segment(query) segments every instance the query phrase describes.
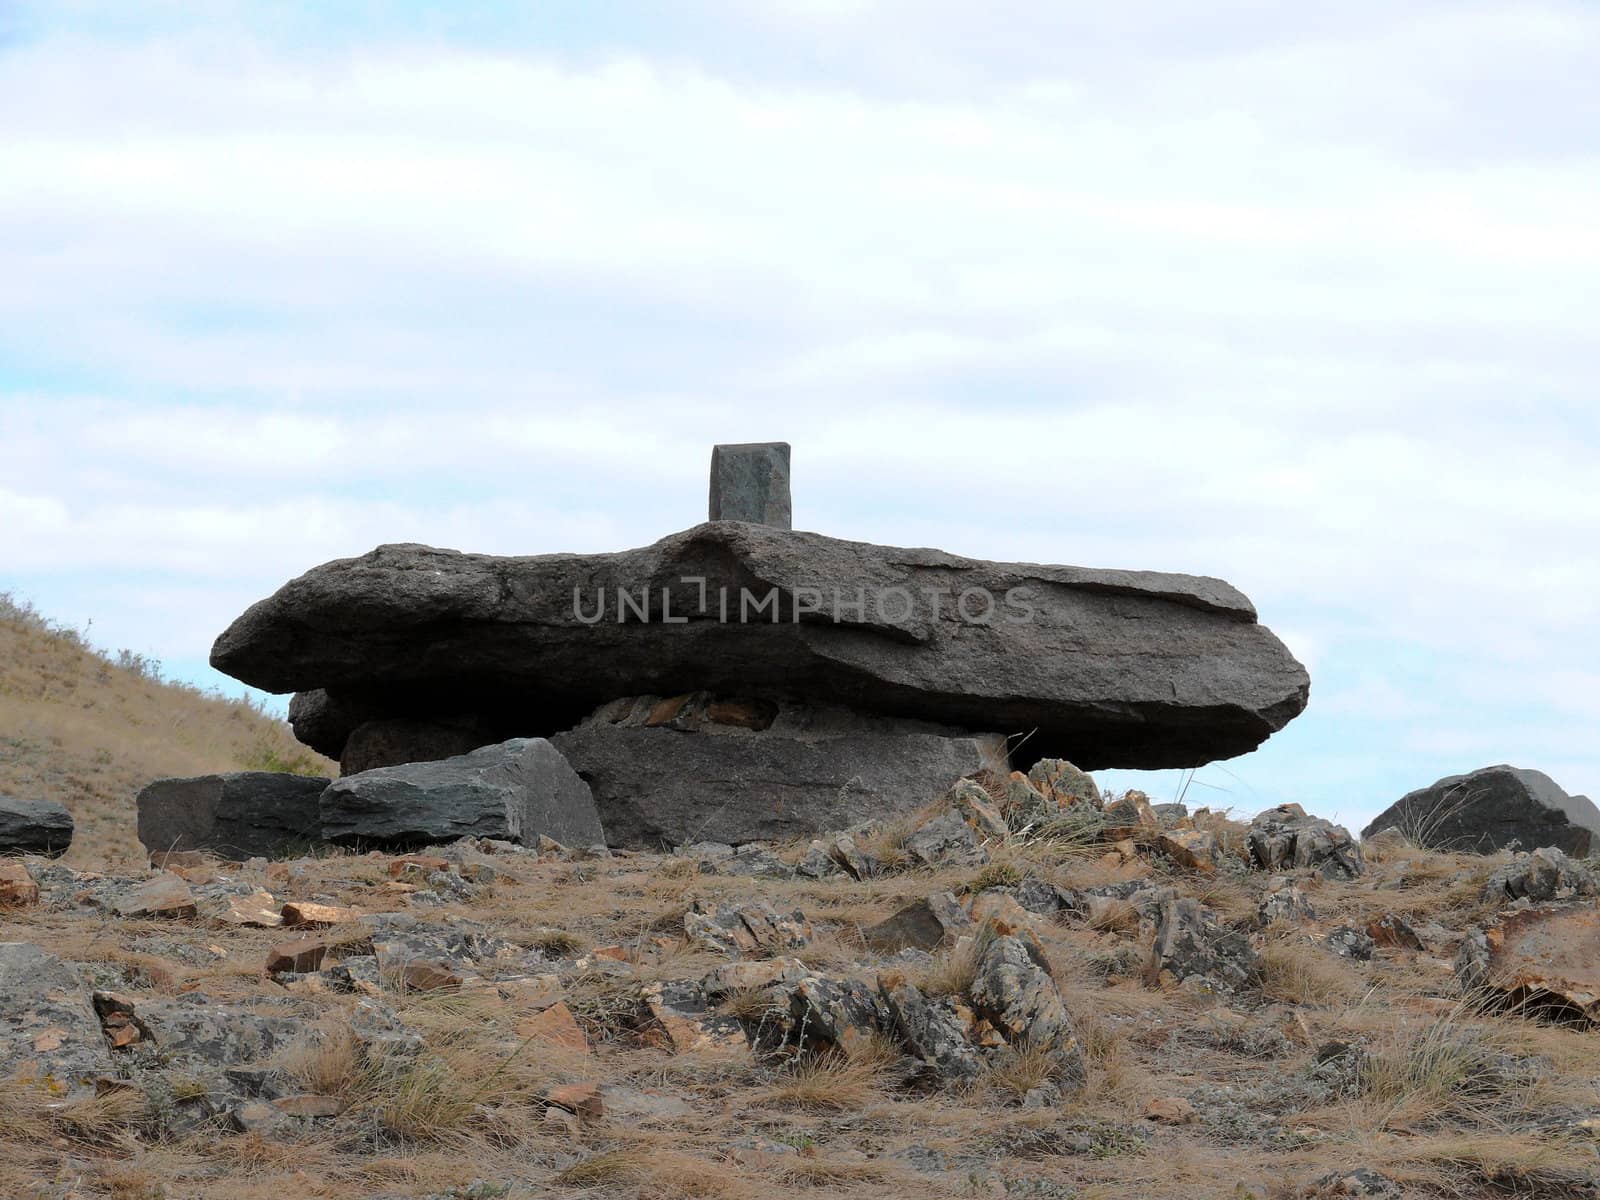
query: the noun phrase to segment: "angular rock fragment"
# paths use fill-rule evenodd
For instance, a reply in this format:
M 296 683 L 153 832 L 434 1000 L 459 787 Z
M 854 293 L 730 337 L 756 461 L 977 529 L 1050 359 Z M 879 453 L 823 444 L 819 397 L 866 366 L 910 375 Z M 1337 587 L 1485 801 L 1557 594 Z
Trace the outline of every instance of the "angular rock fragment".
M 1260 813 L 1252 821 L 1246 841 L 1253 861 L 1261 869 L 1271 871 L 1312 868 L 1328 879 L 1353 879 L 1364 873 L 1365 865 L 1360 848 L 1345 829 L 1324 819 L 1308 816 L 1299 805 L 1290 803 Z
M 805 947 L 812 938 L 812 927 L 801 911 L 781 915 L 763 901 L 749 901 L 738 904 L 717 904 L 698 900 L 684 918 L 685 933 L 689 940 L 735 958 L 764 953 L 769 955 Z
M 116 1071 L 87 989 L 71 968 L 35 945 L 18 942 L 0 942 L 0 1060 L 10 1088 L 36 1089 L 45 1101 L 94 1095 L 97 1081 L 115 1079 Z
M 55 802 L 41 799 L 24 799 L 0 795 L 0 855 L 17 854 L 36 854 L 59 858 L 70 847 L 74 830 L 73 819 L 67 809 Z
M 39 886 L 21 861 L 0 859 L 0 907 L 22 907 L 36 904 L 41 896 Z
M 882 1002 L 900 1042 L 911 1054 L 922 1062 L 931 1082 L 941 1087 L 975 1082 L 983 1067 L 977 1052 L 968 1039 L 972 1014 L 947 997 L 930 998 L 902 977 L 893 973 L 880 977 L 879 989 Z
M 396 845 L 445 842 L 472 835 L 532 844 L 541 834 L 568 844 L 585 845 L 606 840 L 589 788 L 549 741 L 519 738 L 451 759 L 382 768 L 343 778 L 326 788 L 319 799 L 323 835 L 330 841 Z
M 1064 1092 L 1079 1090 L 1087 1080 L 1086 1063 L 1077 1030 L 1051 975 L 1048 963 L 1032 938 L 1006 935 L 991 937 L 979 954 L 975 976 L 968 993 L 974 1011 L 995 1027 L 1012 1047 L 1042 1049 L 1053 1060 L 1052 1082 Z
M 1467 991 L 1491 995 L 1510 1008 L 1593 1024 L 1600 1023 L 1600 911 L 1591 903 L 1540 905 L 1508 910 L 1486 928 L 1471 930 L 1464 939 L 1455 964 L 1456 977 Z
M 1267 888 L 1258 904 L 1256 924 L 1261 929 L 1278 922 L 1288 922 L 1292 923 L 1315 918 L 1316 914 L 1304 890 L 1290 877 L 1276 876 L 1269 880 Z
M 643 1016 L 657 1029 L 675 1052 L 723 1058 L 742 1058 L 747 1054 L 749 1043 L 742 1025 L 736 1017 L 719 1013 L 709 998 L 707 989 L 691 980 L 647 983 L 642 993 Z
M 1185 897 L 1168 899 L 1161 908 L 1156 934 L 1144 973 L 1147 986 L 1171 984 L 1206 993 L 1235 994 L 1249 989 L 1257 980 L 1259 969 L 1257 957 L 1244 934 L 1223 928 L 1197 900 Z
M 1200 830 L 1163 830 L 1155 835 L 1154 843 L 1155 849 L 1180 867 L 1205 873 L 1214 873 L 1220 860 L 1215 840 L 1211 834 Z
M 885 1028 L 887 1017 L 873 989 L 856 978 L 835 979 L 809 974 L 795 983 L 790 994 L 790 1030 L 794 1041 L 814 1048 L 833 1047 L 849 1052 L 862 1047 Z
M 125 917 L 153 917 L 179 919 L 194 917 L 198 912 L 195 897 L 187 882 L 175 875 L 162 873 L 115 898 L 111 907 L 117 915 Z
M 791 448 L 786 442 L 722 444 L 713 447 L 710 477 L 709 520 L 751 522 L 786 530 L 792 528 L 790 485 Z
M 303 852 L 321 843 L 318 800 L 330 779 L 273 772 L 238 772 L 195 777 L 158 779 L 141 790 L 136 800 L 138 838 L 151 854 L 205 850 L 230 858 L 274 857 Z
M 1371 822 L 1361 833 L 1367 839 L 1386 829 L 1398 829 L 1419 844 L 1434 849 L 1487 853 L 1497 850 L 1553 847 L 1579 859 L 1589 855 L 1595 835 L 1600 832 L 1600 809 L 1586 796 L 1569 796 L 1553 779 L 1541 772 L 1502 764 L 1442 779 L 1429 786 L 1407 794 Z
M 975 866 L 985 864 L 989 857 L 977 834 L 956 809 L 947 808 L 923 822 L 904 839 L 903 848 L 913 861 L 924 866 Z
M 1032 730 L 1029 753 L 1067 756 L 1080 765 L 1154 768 L 1193 765 L 1249 751 L 1304 709 L 1310 685 L 1305 672 L 1236 590 L 1217 580 L 1169 574 L 983 562 L 932 550 L 879 547 L 761 525 L 724 521 L 697 526 L 645 548 L 616 554 L 497 558 L 415 546 L 385 546 L 363 557 L 326 564 L 293 581 L 237 619 L 212 648 L 213 666 L 271 692 L 330 688 L 330 703 L 367 719 L 473 713 L 507 734 L 549 735 L 617 696 L 705 691 L 845 701 L 857 711 L 971 729 Z M 350 731 L 323 713 L 324 752 L 337 755 Z M 724 595 L 733 612 L 719 619 Z
M 931 951 L 962 933 L 972 931 L 973 920 L 951 892 L 938 892 L 907 905 L 885 920 L 861 931 L 868 946 L 881 952 L 892 953 L 908 947 Z
M 1559 849 L 1552 846 L 1516 855 L 1513 861 L 1498 868 L 1491 876 L 1484 889 L 1484 900 L 1510 902 L 1522 899 L 1537 903 L 1597 894 L 1596 879 L 1587 867 L 1570 859 Z

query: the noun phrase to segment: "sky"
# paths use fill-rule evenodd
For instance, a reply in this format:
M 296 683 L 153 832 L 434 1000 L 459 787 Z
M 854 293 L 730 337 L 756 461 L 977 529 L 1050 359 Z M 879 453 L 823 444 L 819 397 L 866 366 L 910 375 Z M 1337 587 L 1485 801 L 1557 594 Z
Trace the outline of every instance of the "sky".
M 1185 799 L 1246 814 L 1289 800 L 1357 827 L 1401 795 L 1445 775 L 1508 761 L 1600 798 L 1600 221 L 1600 5 L 1442 0 L 1307 7 L 1256 1 L 966 4 L 943 0 L 482 4 L 0 3 L 0 584 L 103 645 L 157 657 L 173 677 L 240 692 L 205 664 L 210 642 L 244 607 L 315 564 L 400 540 L 515 554 L 635 547 L 704 519 L 711 444 L 782 439 L 793 444 L 796 528 L 998 559 L 1193 572 L 1234 582 L 1311 671 L 1310 708 L 1257 752 L 1196 771 Z M 1184 785 L 1175 773 L 1106 772 L 1103 781 L 1171 799 Z

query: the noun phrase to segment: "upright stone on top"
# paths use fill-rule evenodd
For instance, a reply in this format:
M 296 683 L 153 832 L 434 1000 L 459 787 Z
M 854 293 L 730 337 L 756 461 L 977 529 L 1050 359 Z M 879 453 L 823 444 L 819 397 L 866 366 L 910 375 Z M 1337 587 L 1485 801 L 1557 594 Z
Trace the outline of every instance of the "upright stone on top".
M 709 502 L 709 521 L 740 521 L 792 529 L 790 482 L 790 446 L 786 442 L 714 445 L 711 466 Z

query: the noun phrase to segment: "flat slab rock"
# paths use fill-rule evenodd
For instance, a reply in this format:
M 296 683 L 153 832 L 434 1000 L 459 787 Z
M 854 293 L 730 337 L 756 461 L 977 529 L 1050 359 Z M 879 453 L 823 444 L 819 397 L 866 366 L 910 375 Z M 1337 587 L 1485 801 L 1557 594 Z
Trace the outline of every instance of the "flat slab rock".
M 1600 837 L 1600 809 L 1586 796 L 1569 796 L 1554 780 L 1540 771 L 1501 764 L 1446 778 L 1407 794 L 1371 822 L 1361 833 L 1363 840 L 1391 827 L 1416 837 L 1430 848 L 1481 853 L 1510 848 L 1528 850 L 1552 846 L 1575 858 L 1586 858 Z
M 1304 709 L 1309 676 L 1238 591 L 1220 580 L 1185 575 L 981 561 L 934 550 L 885 547 L 760 525 L 727 521 L 702 524 L 643 548 L 611 554 L 499 557 L 396 544 L 315 568 L 244 612 L 216 641 L 210 661 L 220 670 L 266 691 L 320 691 L 323 697 L 297 705 L 296 729 L 304 741 L 335 757 L 360 721 L 389 717 L 481 719 L 507 734 L 547 735 L 573 726 L 595 707 L 619 695 L 752 692 L 977 730 L 1031 731 L 1026 754 L 1069 758 L 1083 768 L 1193 766 L 1250 751 Z
M 319 799 L 331 779 L 271 772 L 236 772 L 195 777 L 158 779 L 142 789 L 136 798 L 137 830 L 141 843 L 152 853 L 205 849 L 230 858 L 275 857 L 304 851 L 321 841 Z
M 592 790 L 611 845 L 644 846 L 710 841 L 732 844 L 794 838 L 915 811 L 941 796 L 955 781 L 982 768 L 1000 750 L 999 739 L 947 735 L 914 722 L 865 719 L 759 702 L 737 704 L 694 697 L 665 699 L 646 697 L 606 706 L 575 729 L 550 738 Z
M 328 841 L 401 846 L 447 841 L 470 836 L 531 843 L 543 835 L 567 845 L 586 846 L 606 842 L 591 790 L 556 748 L 543 739 L 516 739 L 451 758 L 380 768 L 344 777 L 326 788 L 319 799 L 322 834 Z
M 0 1063 L 4 1064 L 8 1088 L 35 1087 L 49 1100 L 94 1095 L 97 1080 L 115 1078 L 116 1072 L 87 988 L 72 968 L 39 947 L 26 943 L 0 942 Z

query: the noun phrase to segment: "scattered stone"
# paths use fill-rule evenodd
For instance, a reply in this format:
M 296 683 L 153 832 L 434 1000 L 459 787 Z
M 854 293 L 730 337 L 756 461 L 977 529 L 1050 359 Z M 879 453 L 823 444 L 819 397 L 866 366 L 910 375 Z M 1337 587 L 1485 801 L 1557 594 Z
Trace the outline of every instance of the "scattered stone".
M 989 856 L 974 830 L 955 808 L 947 808 L 923 822 L 906 837 L 902 847 L 914 861 L 925 866 L 975 866 L 987 863 Z
M 882 862 L 859 848 L 852 834 L 847 832 L 837 835 L 829 847 L 829 853 L 837 865 L 848 874 L 859 881 L 864 881 L 877 877 L 882 871 Z
M 270 1102 L 274 1107 L 288 1116 L 307 1119 L 324 1119 L 336 1117 L 342 1114 L 347 1106 L 344 1101 L 335 1096 L 312 1094 L 297 1094 L 276 1099 Z
M 23 799 L 0 795 L 0 855 L 15 854 L 36 854 L 58 858 L 70 847 L 74 830 L 73 817 L 63 806 L 52 801 L 40 799 Z
M 197 916 L 197 903 L 188 883 L 175 875 L 163 873 L 139 885 L 115 899 L 110 907 L 118 916 L 180 919 Z
M 0 1058 L 10 1087 L 38 1088 L 46 1099 L 65 1099 L 94 1095 L 97 1081 L 115 1079 L 116 1070 L 87 990 L 73 969 L 35 945 L 18 942 L 0 942 Z
M 534 1041 L 584 1053 L 588 1052 L 587 1038 L 568 1005 L 563 1000 L 519 1022 L 515 1030 L 518 1036 Z
M 1441 779 L 1431 785 L 1407 794 L 1371 822 L 1361 834 L 1367 839 L 1386 829 L 1396 828 L 1427 848 L 1482 853 L 1503 849 L 1552 847 L 1576 858 L 1588 857 L 1595 833 L 1600 830 L 1600 810 L 1587 796 L 1570 796 L 1543 772 L 1501 764 Z
M 547 1103 L 572 1113 L 584 1122 L 596 1122 L 605 1116 L 605 1107 L 600 1083 L 593 1081 L 585 1081 L 551 1088 L 547 1091 L 544 1098 Z
M 1197 900 L 1188 897 L 1168 899 L 1161 907 L 1156 934 L 1145 968 L 1146 986 L 1180 986 L 1208 994 L 1237 994 L 1250 988 L 1258 978 L 1259 964 L 1247 938 L 1239 932 L 1223 928 Z
M 1510 1008 L 1600 1024 L 1600 912 L 1590 903 L 1536 906 L 1508 910 L 1486 928 L 1469 930 L 1455 961 L 1456 977 L 1467 991 L 1493 994 Z
M 887 919 L 863 930 L 863 936 L 868 945 L 881 952 L 891 953 L 910 947 L 931 951 L 962 933 L 971 930 L 973 923 L 966 910 L 951 892 L 938 892 L 904 907 Z
M 1393 914 L 1386 914 L 1367 925 L 1365 931 L 1367 936 L 1376 946 L 1419 951 L 1425 949 L 1421 938 L 1408 922 Z
M 790 447 L 786 442 L 769 443 L 721 444 L 713 447 L 710 477 L 709 520 L 750 522 L 787 530 L 792 528 L 790 488 Z
M 1347 1197 L 1362 1200 L 1403 1200 L 1402 1190 L 1392 1180 L 1369 1168 L 1356 1168 L 1348 1171 L 1330 1173 L 1319 1178 L 1313 1186 L 1305 1200 L 1342 1200 Z
M 969 995 L 974 1011 L 997 1029 L 1012 1047 L 1036 1047 L 1049 1053 L 1053 1061 L 1053 1082 L 1065 1092 L 1078 1091 L 1087 1079 L 1086 1063 L 1078 1035 L 1041 950 L 1031 937 L 994 936 L 981 951 Z
M 834 979 L 808 974 L 795 983 L 790 994 L 790 1028 L 795 1041 L 814 1048 L 836 1047 L 847 1052 L 862 1046 L 886 1026 L 887 1018 L 872 988 L 855 978 Z
M 1308 816 L 1299 805 L 1290 803 L 1262 812 L 1253 819 L 1246 840 L 1253 862 L 1261 869 L 1271 871 L 1312 868 L 1327 879 L 1353 879 L 1364 873 L 1365 865 L 1360 848 L 1345 829 L 1324 819 Z
M 1275 876 L 1268 881 L 1267 889 L 1258 904 L 1256 924 L 1261 929 L 1279 922 L 1295 923 L 1315 919 L 1316 913 L 1304 890 L 1293 878 L 1285 876 Z
M 1156 850 L 1181 867 L 1206 873 L 1215 873 L 1220 858 L 1215 841 L 1210 833 L 1197 830 L 1162 829 L 1155 837 L 1154 845 Z
M 812 927 L 802 912 L 779 914 L 763 901 L 749 901 L 736 905 L 697 901 L 684 918 L 685 934 L 689 940 L 733 957 L 775 953 L 802 948 L 811 941 Z
M 1513 861 L 1498 868 L 1491 876 L 1485 887 L 1483 895 L 1485 900 L 1507 902 L 1519 900 L 1540 903 L 1596 894 L 1596 880 L 1587 867 L 1570 859 L 1558 848 L 1551 846 L 1516 855 Z
M 674 1051 L 711 1057 L 742 1058 L 746 1055 L 748 1043 L 743 1027 L 738 1019 L 718 1013 L 710 1000 L 711 990 L 691 981 L 672 981 L 647 984 L 642 993 L 643 1015 L 649 1025 L 658 1030 Z M 722 991 L 729 993 L 743 989 L 730 986 Z
M 972 1023 L 972 1012 L 948 997 L 930 998 L 897 973 L 884 973 L 879 980 L 879 993 L 894 1030 L 907 1050 L 922 1063 L 930 1082 L 938 1086 L 959 1085 L 977 1080 L 982 1068 L 978 1054 L 968 1039 Z
M 450 759 L 381 768 L 339 779 L 322 793 L 320 804 L 323 835 L 332 841 L 385 844 L 434 843 L 470 836 L 532 842 L 542 833 L 570 844 L 583 845 L 606 840 L 588 787 L 550 742 L 538 738 L 513 740 Z
M 136 799 L 138 838 L 151 854 L 206 850 L 231 858 L 274 857 L 303 852 L 322 843 L 318 799 L 330 779 L 273 772 L 236 772 L 195 777 L 158 779 L 141 790 Z
M 1165 1124 L 1181 1125 L 1194 1123 L 1198 1119 L 1192 1103 L 1183 1097 L 1170 1096 L 1151 1099 L 1145 1106 L 1145 1119 Z
M 1027 773 L 1027 781 L 1038 794 L 1058 808 L 1065 808 L 1080 804 L 1086 804 L 1096 809 L 1102 806 L 1101 794 L 1092 777 L 1066 760 L 1057 758 L 1044 758 L 1034 763 Z
M 364 915 L 358 910 L 349 907 L 308 902 L 291 902 L 283 905 L 281 910 L 282 924 L 291 927 L 327 927 L 336 925 L 360 923 Z
M 23 907 L 38 903 L 40 896 L 39 886 L 21 861 L 0 859 L 0 907 Z
M 1324 939 L 1324 945 L 1337 956 L 1355 961 L 1369 961 L 1373 956 L 1375 949 L 1375 939 L 1364 931 L 1346 926 L 1340 926 L 1329 932 Z
M 1158 828 L 1158 823 L 1147 796 L 1142 791 L 1130 790 L 1118 799 L 1106 804 L 1103 809 L 1105 825 L 1104 838 L 1113 841 L 1125 838 L 1140 838 L 1148 836 Z
M 264 969 L 271 975 L 289 972 L 301 973 L 317 971 L 321 966 L 329 951 L 339 943 L 329 937 L 306 937 L 276 944 L 269 948 Z

